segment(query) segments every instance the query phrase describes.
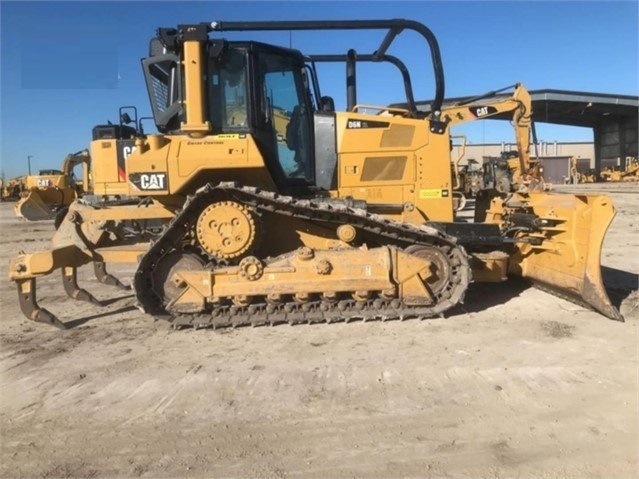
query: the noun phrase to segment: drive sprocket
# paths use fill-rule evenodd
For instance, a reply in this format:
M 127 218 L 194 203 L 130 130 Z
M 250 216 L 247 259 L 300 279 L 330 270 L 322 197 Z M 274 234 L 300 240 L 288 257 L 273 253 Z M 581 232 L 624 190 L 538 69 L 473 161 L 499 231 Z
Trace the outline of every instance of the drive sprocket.
M 195 226 L 196 239 L 203 250 L 214 258 L 227 260 L 237 258 L 250 250 L 254 245 L 257 237 L 256 224 L 252 211 L 240 203 L 233 201 L 219 201 L 208 206 L 200 213 Z

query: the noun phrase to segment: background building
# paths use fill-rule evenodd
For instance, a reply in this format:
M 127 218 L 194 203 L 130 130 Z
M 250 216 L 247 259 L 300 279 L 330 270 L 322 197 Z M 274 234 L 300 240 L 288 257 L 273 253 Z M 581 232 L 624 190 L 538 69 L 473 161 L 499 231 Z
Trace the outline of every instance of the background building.
M 543 158 L 544 178 L 551 183 L 564 183 L 570 175 L 570 159 L 574 156 L 577 160 L 577 170 L 582 173 L 591 168 L 595 168 L 595 146 L 593 142 L 545 142 L 541 141 L 537 146 L 531 145 L 531 156 Z M 473 144 L 466 144 L 465 151 L 460 164 L 468 164 L 468 160 L 475 160 L 478 164 L 482 164 L 484 160 L 493 157 L 500 157 L 502 152 L 516 151 L 516 143 L 503 142 L 501 143 Z M 453 145 L 451 158 L 458 158 L 462 150 L 459 139 Z M 615 166 L 620 164 L 620 158 L 612 158 L 602 161 L 602 168 L 608 166 Z

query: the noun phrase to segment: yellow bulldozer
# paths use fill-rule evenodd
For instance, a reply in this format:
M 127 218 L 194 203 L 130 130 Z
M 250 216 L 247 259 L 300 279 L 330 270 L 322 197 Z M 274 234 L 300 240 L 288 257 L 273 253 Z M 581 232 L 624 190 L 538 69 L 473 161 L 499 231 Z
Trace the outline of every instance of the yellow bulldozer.
M 626 157 L 623 165 L 619 166 L 602 168 L 600 174 L 602 181 L 615 182 L 620 182 L 639 181 L 639 160 L 635 157 Z
M 136 204 L 94 205 L 81 200 L 72 203 L 48 250 L 20 254 L 9 262 L 10 277 L 17 285 L 21 309 L 27 318 L 65 328 L 65 322 L 37 304 L 36 279 L 61 269 L 64 287 L 69 297 L 99 303 L 76 283 L 76 268 L 92 262 L 101 282 L 119 284 L 104 268 L 107 263 L 136 263 L 132 286 L 141 311 L 171 321 L 174 327 L 209 327 L 383 319 L 425 318 L 442 316 L 463 301 L 470 281 L 505 281 L 508 275 L 520 275 L 617 320 L 623 319 L 606 294 L 600 271 L 601 244 L 615 209 L 607 196 L 553 194 L 545 192 L 540 163 L 530 160 L 531 99 L 523 84 L 513 85 L 510 97 L 497 99 L 495 91 L 454 105 L 445 103 L 443 66 L 437 41 L 430 29 L 416 21 L 392 20 L 213 22 L 158 29 L 142 65 L 158 135 L 112 127 L 94 129 L 91 153 L 94 188 L 106 194 L 122 194 L 139 199 Z M 451 128 L 468 121 L 506 116 L 512 120 L 518 148 L 517 156 L 490 163 L 481 176 L 485 199 L 474 214 L 484 222 L 456 222 L 453 194 L 455 183 L 451 169 Z M 386 34 L 370 55 L 354 52 L 308 55 L 297 50 L 253 41 L 231 41 L 223 38 L 223 32 L 242 31 L 296 31 L 379 30 Z M 361 62 L 388 62 L 400 70 L 406 98 L 405 107 L 357 104 L 356 70 Z M 434 93 L 430 111 L 419 111 L 414 100 L 410 73 L 403 62 L 387 50 L 402 31 L 415 31 L 427 44 L 422 53 L 432 62 Z M 319 62 L 342 62 L 346 68 L 346 110 L 335 111 L 333 99 L 321 92 L 315 67 Z M 165 222 L 152 238 L 126 233 L 124 226 L 148 220 Z M 126 161 L 116 161 L 115 151 L 127 144 Z
M 639 159 L 636 157 L 625 157 L 625 170 L 622 176 L 622 181 L 639 181 Z

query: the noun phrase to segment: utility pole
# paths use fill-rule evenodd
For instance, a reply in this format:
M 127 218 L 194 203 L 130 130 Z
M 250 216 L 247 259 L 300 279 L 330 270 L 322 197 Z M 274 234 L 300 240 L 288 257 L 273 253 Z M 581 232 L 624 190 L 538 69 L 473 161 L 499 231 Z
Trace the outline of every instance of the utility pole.
M 31 158 L 33 158 L 32 154 L 27 156 L 28 164 L 28 175 L 31 176 Z

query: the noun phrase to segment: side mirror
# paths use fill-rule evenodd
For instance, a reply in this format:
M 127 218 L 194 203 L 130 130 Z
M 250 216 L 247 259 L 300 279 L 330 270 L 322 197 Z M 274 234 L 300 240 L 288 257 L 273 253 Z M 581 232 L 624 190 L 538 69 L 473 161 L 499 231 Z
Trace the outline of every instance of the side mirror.
M 120 119 L 121 119 L 121 123 L 125 124 L 129 124 L 133 121 L 132 120 L 130 116 L 127 112 L 123 112 L 125 113 L 122 113 Z

